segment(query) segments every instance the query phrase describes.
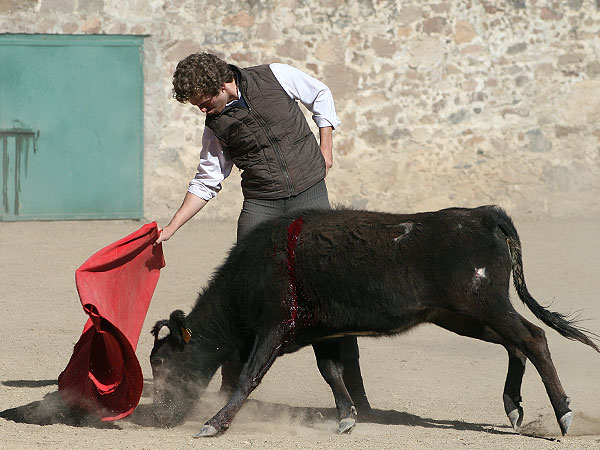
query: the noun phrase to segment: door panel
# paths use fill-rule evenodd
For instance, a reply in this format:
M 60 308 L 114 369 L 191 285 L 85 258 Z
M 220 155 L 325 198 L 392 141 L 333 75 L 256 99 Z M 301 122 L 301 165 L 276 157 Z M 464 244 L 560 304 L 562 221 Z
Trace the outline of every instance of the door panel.
M 143 214 L 143 100 L 142 37 L 129 36 L 0 35 L 0 150 L 2 154 L 0 220 L 107 218 L 140 218 Z

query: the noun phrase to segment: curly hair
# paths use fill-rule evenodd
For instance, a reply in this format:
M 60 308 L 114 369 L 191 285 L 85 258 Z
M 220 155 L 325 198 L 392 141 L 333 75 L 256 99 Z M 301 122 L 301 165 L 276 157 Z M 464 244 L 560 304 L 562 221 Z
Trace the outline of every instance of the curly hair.
M 173 98 L 182 103 L 186 103 L 190 98 L 199 94 L 212 96 L 217 95 L 224 83 L 233 81 L 233 73 L 228 64 L 216 56 L 208 53 L 196 53 L 188 56 L 179 62 L 173 75 Z

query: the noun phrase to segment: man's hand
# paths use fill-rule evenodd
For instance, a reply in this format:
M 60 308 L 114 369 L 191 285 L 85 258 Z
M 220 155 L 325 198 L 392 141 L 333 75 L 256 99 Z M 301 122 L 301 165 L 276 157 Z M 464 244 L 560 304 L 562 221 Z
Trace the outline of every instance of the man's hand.
M 163 228 L 159 228 L 159 236 L 155 242 L 156 245 L 171 238 L 179 228 L 183 225 L 205 206 L 208 200 L 204 200 L 188 192 L 185 197 L 183 202 L 179 209 L 175 214 L 173 218 L 169 224 Z
M 163 228 L 159 228 L 159 235 L 156 241 L 155 240 L 155 245 L 160 244 L 161 242 L 169 240 L 170 238 L 174 233 L 169 230 L 167 226 Z

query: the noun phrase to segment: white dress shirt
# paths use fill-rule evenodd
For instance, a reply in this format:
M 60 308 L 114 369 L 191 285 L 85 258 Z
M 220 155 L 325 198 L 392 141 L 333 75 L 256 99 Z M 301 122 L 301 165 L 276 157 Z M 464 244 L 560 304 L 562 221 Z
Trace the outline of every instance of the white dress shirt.
M 312 118 L 319 128 L 331 126 L 335 129 L 340 123 L 336 113 L 332 94 L 328 87 L 322 82 L 287 64 L 274 63 L 269 66 L 277 80 L 291 99 L 299 101 L 313 114 Z M 202 139 L 202 148 L 200 154 L 200 160 L 195 177 L 190 181 L 188 191 L 193 194 L 207 201 L 216 196 L 221 188 L 221 183 L 231 172 L 233 164 L 227 152 L 223 150 L 222 145 L 210 128 L 205 126 Z M 241 96 L 238 88 L 238 98 Z

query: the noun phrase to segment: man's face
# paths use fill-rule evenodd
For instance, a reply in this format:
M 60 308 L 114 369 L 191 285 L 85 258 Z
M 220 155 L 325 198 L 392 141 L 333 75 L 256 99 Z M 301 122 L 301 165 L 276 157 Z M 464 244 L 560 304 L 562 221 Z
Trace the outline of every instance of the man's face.
M 227 103 L 228 99 L 228 95 L 224 89 L 221 89 L 218 94 L 214 96 L 199 94 L 189 99 L 189 103 L 193 105 L 198 107 L 204 114 L 211 115 L 218 114 L 223 111 Z

